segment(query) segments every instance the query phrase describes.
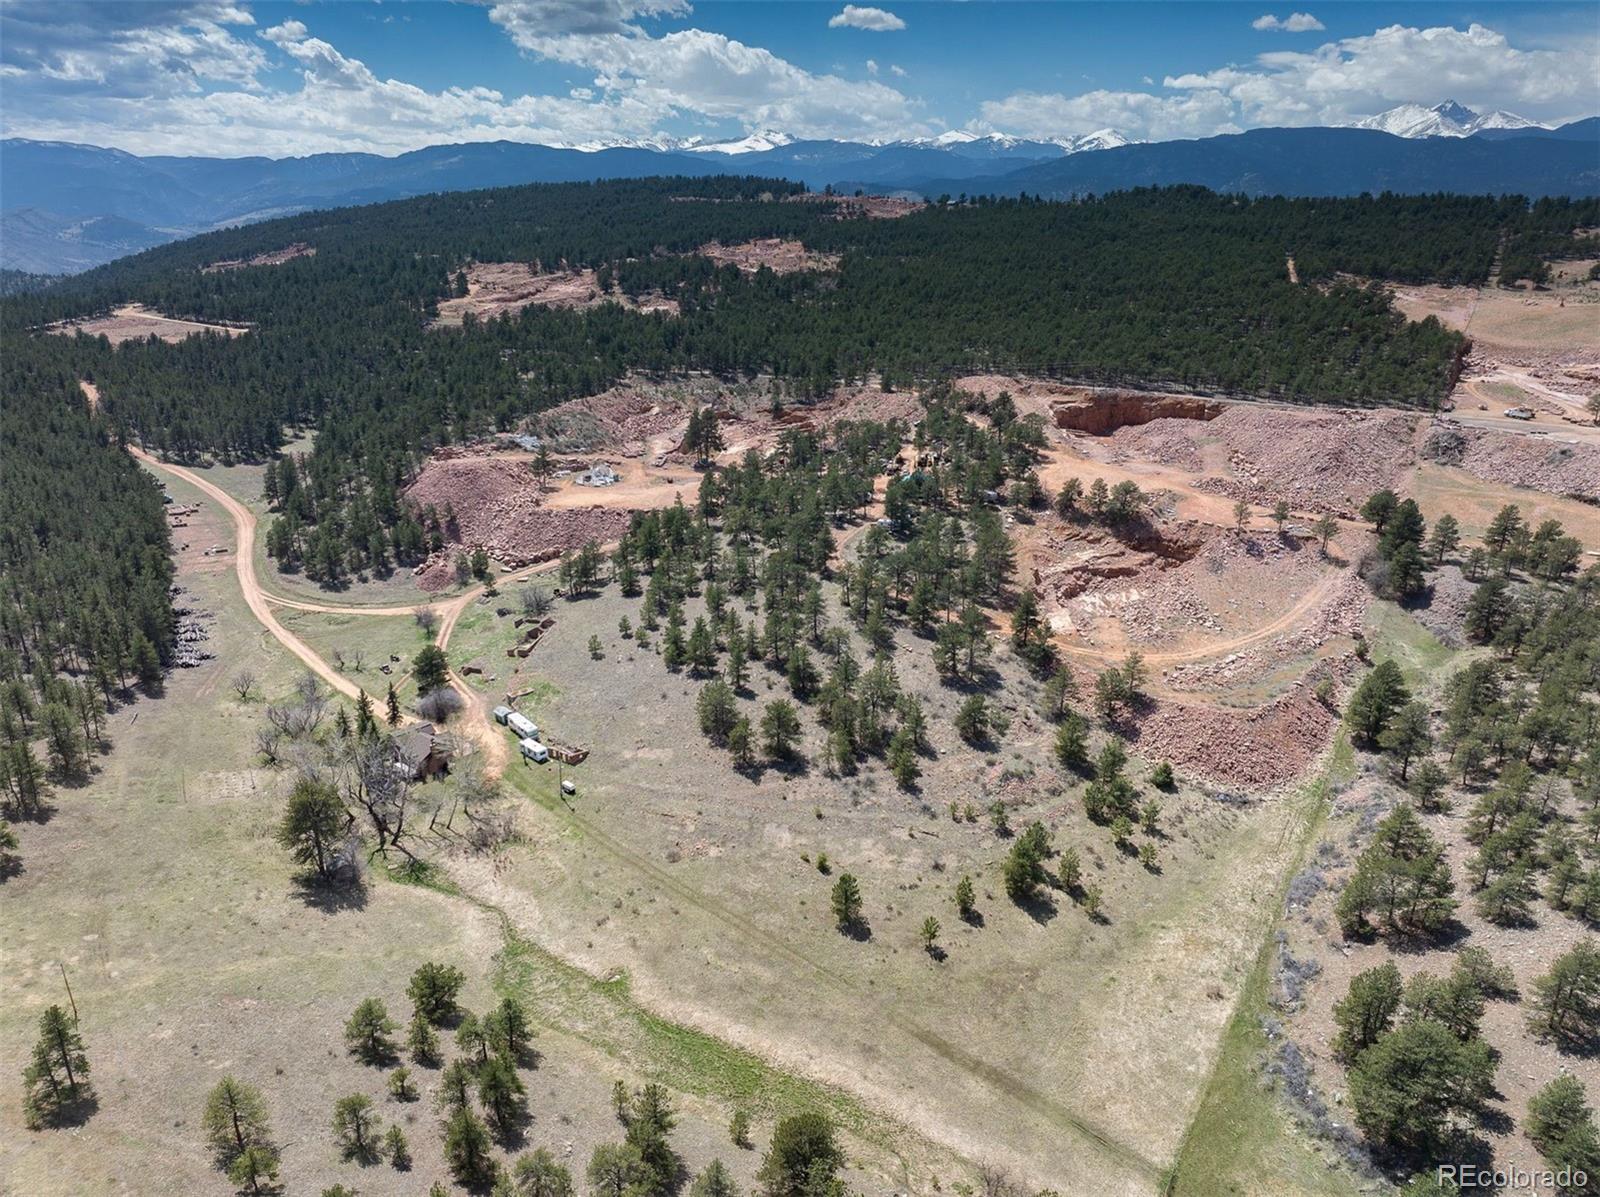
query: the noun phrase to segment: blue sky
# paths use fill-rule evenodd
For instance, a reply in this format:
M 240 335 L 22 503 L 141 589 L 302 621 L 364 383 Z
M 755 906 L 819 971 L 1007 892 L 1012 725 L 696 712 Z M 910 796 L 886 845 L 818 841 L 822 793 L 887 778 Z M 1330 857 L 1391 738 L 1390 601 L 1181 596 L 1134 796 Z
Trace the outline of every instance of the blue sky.
M 1265 125 L 1342 124 L 1410 100 L 1429 105 L 1451 97 L 1480 110 L 1499 108 L 1550 123 L 1600 110 L 1600 6 L 1590 4 L 1142 3 L 768 3 L 761 0 L 553 0 L 266 2 L 241 0 L 12 0 L 0 8 L 0 122 L 6 134 L 82 141 L 144 152 L 276 155 L 346 149 L 398 152 L 431 143 L 496 138 L 587 145 L 661 136 L 735 137 L 766 127 L 797 136 L 884 139 L 961 130 L 1063 137 L 1111 126 L 1136 139 L 1195 137 Z

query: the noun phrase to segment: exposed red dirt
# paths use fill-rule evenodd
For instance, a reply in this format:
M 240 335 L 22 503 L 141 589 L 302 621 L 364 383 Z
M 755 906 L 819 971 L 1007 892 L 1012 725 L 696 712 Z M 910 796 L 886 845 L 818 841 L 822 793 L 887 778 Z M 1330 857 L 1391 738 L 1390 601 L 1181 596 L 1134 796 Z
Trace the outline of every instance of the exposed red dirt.
M 1175 419 L 1205 422 L 1215 419 L 1227 409 L 1221 402 L 1192 396 L 1095 389 L 1083 389 L 1077 393 L 1050 402 L 1051 422 L 1060 429 L 1104 435 L 1123 427 L 1144 425 L 1156 420 Z
M 301 257 L 315 256 L 316 248 L 304 243 L 295 243 L 280 249 L 266 252 L 248 258 L 220 260 L 201 267 L 201 273 L 217 273 L 259 266 L 276 266 Z
M 439 301 L 435 327 L 458 326 L 469 312 L 481 319 L 489 319 L 534 305 L 561 308 L 587 308 L 610 302 L 645 312 L 664 312 L 677 315 L 677 302 L 659 295 L 631 299 L 618 291 L 602 292 L 593 269 L 562 269 L 543 271 L 535 264 L 516 262 L 473 263 L 466 268 L 468 295 Z
M 747 273 L 755 273 L 764 266 L 779 274 L 796 273 L 809 270 L 820 271 L 837 269 L 840 255 L 809 251 L 800 241 L 778 238 L 765 238 L 728 246 L 715 241 L 700 247 L 697 253 L 721 265 L 732 265 Z
M 1600 500 L 1600 444 L 1563 438 L 1559 435 L 1543 437 L 1466 428 L 1450 421 L 1436 421 L 1424 443 L 1423 456 L 1444 465 L 1454 465 L 1488 481 L 1593 501 Z
M 550 507 L 528 463 L 488 457 L 448 457 L 429 461 L 405 491 L 406 498 L 420 506 L 433 505 L 442 515 L 448 503 L 455 515 L 458 541 L 417 569 L 419 584 L 425 589 L 440 589 L 449 583 L 456 553 L 462 547 L 482 547 L 501 565 L 516 568 L 555 558 L 592 540 L 603 543 L 615 540 L 627 527 L 631 512 L 624 508 L 595 506 Z
M 1372 492 L 1399 485 L 1406 471 L 1415 463 L 1414 441 L 1421 417 L 1405 413 L 1327 409 L 1293 410 L 1236 404 L 1205 426 L 1187 422 L 1183 430 L 1157 429 L 1195 436 L 1197 449 L 1204 450 L 1203 438 L 1219 448 L 1226 461 L 1220 476 L 1201 478 L 1196 487 L 1255 504 L 1268 506 L 1283 498 L 1297 510 L 1324 511 L 1351 519 Z M 1137 449 L 1139 438 L 1131 435 L 1123 440 L 1124 448 Z
M 1168 761 L 1181 772 L 1218 783 L 1253 788 L 1269 788 L 1289 783 L 1302 775 L 1325 749 L 1341 717 L 1313 695 L 1318 676 L 1337 675 L 1349 669 L 1346 659 L 1319 665 L 1276 700 L 1252 710 L 1236 710 L 1155 698 L 1124 730 L 1129 743 L 1147 759 Z

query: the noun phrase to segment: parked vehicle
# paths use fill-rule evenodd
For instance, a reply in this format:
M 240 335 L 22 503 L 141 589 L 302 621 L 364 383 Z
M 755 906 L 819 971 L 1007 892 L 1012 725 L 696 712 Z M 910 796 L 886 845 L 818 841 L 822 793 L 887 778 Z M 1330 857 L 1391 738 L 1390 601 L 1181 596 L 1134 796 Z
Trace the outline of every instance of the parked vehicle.
M 532 738 L 524 738 L 519 743 L 521 754 L 524 758 L 535 763 L 547 763 L 551 757 L 549 751 L 542 743 Z
M 506 724 L 522 738 L 536 739 L 539 735 L 540 728 L 520 712 L 512 712 L 506 719 Z
M 495 721 L 502 725 L 506 725 L 511 715 L 515 713 L 510 707 L 503 705 L 499 705 L 493 708 L 492 714 Z

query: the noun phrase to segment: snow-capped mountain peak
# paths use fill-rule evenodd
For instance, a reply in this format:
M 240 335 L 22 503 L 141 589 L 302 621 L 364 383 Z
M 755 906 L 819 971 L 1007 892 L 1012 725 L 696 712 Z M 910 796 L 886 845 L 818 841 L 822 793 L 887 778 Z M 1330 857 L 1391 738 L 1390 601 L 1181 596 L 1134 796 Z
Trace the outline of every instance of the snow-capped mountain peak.
M 1055 139 L 1055 144 L 1060 145 L 1068 154 L 1094 150 L 1110 149 L 1135 144 L 1132 140 L 1114 128 L 1105 128 L 1084 134 Z
M 1507 129 L 1539 127 L 1536 122 L 1502 111 L 1480 114 L 1453 100 L 1446 100 L 1431 107 L 1413 103 L 1407 103 L 1355 122 L 1352 127 L 1376 130 L 1407 138 L 1436 137 L 1468 137 L 1483 129 Z
M 768 151 L 791 144 L 795 139 L 789 135 L 775 130 L 763 130 L 752 133 L 741 139 L 723 142 L 688 145 L 682 147 L 693 152 L 721 153 L 733 155 Z
M 1539 123 L 1502 110 L 1496 110 L 1477 117 L 1472 123 L 1473 132 L 1489 129 L 1543 128 Z
M 1477 114 L 1470 109 L 1452 99 L 1441 102 L 1429 110 L 1442 118 L 1460 125 L 1468 125 L 1477 119 Z

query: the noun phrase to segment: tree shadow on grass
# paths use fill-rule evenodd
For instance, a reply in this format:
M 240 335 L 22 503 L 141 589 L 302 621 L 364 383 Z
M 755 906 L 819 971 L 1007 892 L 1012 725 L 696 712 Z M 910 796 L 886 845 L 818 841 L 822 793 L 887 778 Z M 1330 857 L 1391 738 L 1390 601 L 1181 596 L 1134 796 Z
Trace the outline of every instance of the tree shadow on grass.
M 33 1121 L 28 1123 L 30 1129 L 43 1130 L 82 1126 L 99 1110 L 98 1095 L 86 1085 L 81 1085 L 78 1094 L 74 1097 L 64 1100 Z
M 330 881 L 314 876 L 303 876 L 296 879 L 292 892 L 308 907 L 330 915 L 348 911 L 364 911 L 368 900 L 367 886 L 361 881 Z
M 860 943 L 869 942 L 872 938 L 872 930 L 867 920 L 863 917 L 838 925 L 839 932 L 846 937 Z
M 1383 938 L 1392 952 L 1403 955 L 1418 955 L 1459 946 L 1470 934 L 1469 930 L 1460 920 L 1451 917 L 1434 934 L 1398 932 L 1375 938 Z
M 1027 897 L 1016 901 L 1016 905 L 1041 926 L 1048 925 L 1059 913 L 1059 906 L 1046 890 L 1040 889 Z

